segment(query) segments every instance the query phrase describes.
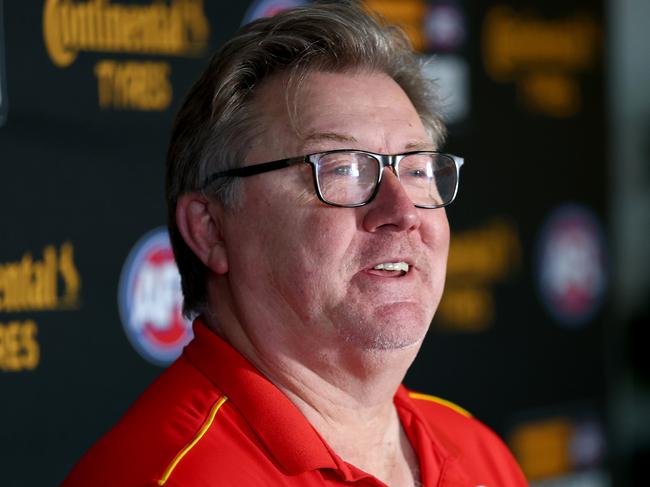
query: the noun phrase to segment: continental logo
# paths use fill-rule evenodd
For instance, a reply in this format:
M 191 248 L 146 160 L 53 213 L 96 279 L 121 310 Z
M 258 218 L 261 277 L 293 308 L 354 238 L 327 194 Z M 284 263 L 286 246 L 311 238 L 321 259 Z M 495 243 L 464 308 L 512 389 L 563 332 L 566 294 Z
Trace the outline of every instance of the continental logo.
M 466 332 L 480 332 L 485 330 L 496 320 L 496 304 L 494 296 L 494 289 L 496 285 L 512 278 L 521 266 L 522 244 L 516 227 L 512 221 L 497 217 L 476 228 L 454 233 L 450 245 L 445 292 L 436 315 L 436 324 L 443 328 Z
M 606 448 L 605 432 L 602 422 L 591 410 L 578 410 L 576 415 L 566 415 L 537 418 L 518 425 L 508 437 L 508 443 L 527 479 L 531 480 L 531 485 L 549 485 L 557 479 L 574 479 L 577 471 L 586 476 L 603 471 Z
M 32 320 L 24 321 L 11 321 L 7 323 L 0 322 L 0 372 L 13 372 L 28 371 L 36 369 L 39 364 L 41 352 L 39 343 L 37 339 L 38 329 L 37 324 Z
M 173 95 L 173 87 L 169 77 L 172 67 L 166 62 L 144 61 L 132 61 L 120 62 L 112 60 L 102 60 L 95 64 L 95 74 L 98 84 L 98 100 L 100 108 L 105 109 L 150 111 L 166 109 L 171 103 Z
M 558 118 L 565 118 L 577 114 L 581 107 L 581 92 L 577 75 L 593 69 L 598 60 L 601 32 L 596 19 L 589 13 L 578 13 L 558 19 L 546 19 L 528 12 L 520 13 L 501 4 L 490 8 L 485 17 L 482 36 L 483 60 L 488 75 L 498 83 L 516 82 L 519 98 L 528 110 Z
M 74 309 L 78 307 L 81 287 L 81 278 L 74 261 L 74 249 L 72 243 L 66 242 L 58 248 L 50 244 L 43 249 L 42 258 L 36 259 L 29 253 L 25 253 L 20 261 L 0 264 L 0 312 L 14 312 L 41 311 L 65 309 Z
M 53 63 L 59 67 L 66 67 L 73 63 L 79 52 L 124 53 L 191 57 L 200 55 L 206 48 L 209 36 L 209 23 L 203 8 L 203 0 L 173 0 L 169 3 L 159 0 L 146 4 L 132 5 L 113 3 L 108 0 L 92 0 L 85 2 L 78 2 L 70 0 L 46 0 L 43 13 L 43 33 L 47 51 Z

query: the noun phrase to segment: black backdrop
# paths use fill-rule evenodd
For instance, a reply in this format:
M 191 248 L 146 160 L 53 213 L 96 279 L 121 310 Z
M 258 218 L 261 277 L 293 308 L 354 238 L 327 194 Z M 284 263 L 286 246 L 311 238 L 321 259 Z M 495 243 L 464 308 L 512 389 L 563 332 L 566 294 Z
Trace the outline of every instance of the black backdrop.
M 459 199 L 448 211 L 453 233 L 447 292 L 421 353 L 405 380 L 409 387 L 456 401 L 493 427 L 510 444 L 531 479 L 584 479 L 594 486 L 606 485 L 604 328 L 607 306 L 605 155 L 602 3 L 573 1 L 478 2 L 448 1 L 366 1 L 389 19 L 402 23 L 422 52 L 447 69 L 437 73 L 463 111 L 451 112 L 448 151 L 465 157 Z M 193 0 L 141 1 L 56 0 L 20 2 L 4 0 L 0 22 L 0 354 L 0 467 L 3 486 L 57 485 L 79 457 L 117 418 L 161 369 L 140 356 L 126 337 L 118 309 L 118 282 L 127 257 L 141 236 L 164 224 L 163 169 L 169 126 L 186 90 L 201 71 L 207 56 L 236 30 L 255 6 L 263 10 L 291 2 L 225 2 Z M 129 7 L 164 17 L 184 29 L 182 39 L 172 48 L 130 22 Z M 121 18 L 122 33 L 98 34 L 111 14 Z

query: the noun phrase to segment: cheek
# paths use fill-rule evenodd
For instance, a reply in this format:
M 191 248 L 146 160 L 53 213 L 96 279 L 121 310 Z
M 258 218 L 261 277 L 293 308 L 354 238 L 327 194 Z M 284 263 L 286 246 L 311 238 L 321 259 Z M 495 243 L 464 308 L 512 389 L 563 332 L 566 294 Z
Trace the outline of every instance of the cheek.
M 315 284 L 322 279 L 323 274 L 333 272 L 340 264 L 348 244 L 348 233 L 341 224 L 341 219 L 335 217 L 336 209 L 323 208 L 313 202 L 303 205 L 292 199 L 278 211 L 268 211 L 258 218 L 256 225 L 246 225 L 245 230 L 238 235 L 238 242 L 246 242 L 246 246 L 235 243 L 233 251 L 239 253 L 246 253 L 245 259 L 250 263 L 257 262 L 257 271 L 274 274 L 274 280 L 299 280 L 308 285 Z
M 270 234 L 266 247 L 260 249 L 265 276 L 258 274 L 255 282 L 260 283 L 265 280 L 275 291 L 275 298 L 289 307 L 306 322 L 317 316 L 321 316 L 324 310 L 341 301 L 347 292 L 346 276 L 349 267 L 347 255 L 350 239 L 348 232 L 339 218 L 332 218 L 337 209 L 325 208 L 321 210 L 313 207 L 306 212 L 292 211 L 292 218 L 283 220 L 283 226 Z
M 297 228 L 300 233 L 296 234 L 298 249 L 304 261 L 308 261 L 314 272 L 327 273 L 341 271 L 341 265 L 345 263 L 347 254 L 356 231 L 356 221 L 353 214 L 348 211 L 318 204 L 316 208 L 312 204 L 310 210 L 299 220 L 291 222 L 292 227 Z
M 246 272 L 247 279 L 269 279 L 277 286 L 284 288 L 303 286 L 303 290 L 294 289 L 293 294 L 302 294 L 310 289 L 312 293 L 332 285 L 332 281 L 350 266 L 348 256 L 358 225 L 355 210 L 330 207 L 318 201 L 314 191 L 309 167 L 305 166 L 301 171 L 289 172 L 284 179 L 273 180 L 268 177 L 264 188 L 251 178 L 247 185 L 243 203 L 244 210 L 233 217 L 233 228 L 236 232 L 236 240 L 230 245 L 233 258 L 239 260 L 239 267 Z M 268 186 L 274 189 L 271 193 Z
M 420 210 L 432 213 L 429 215 L 425 215 L 424 223 L 422 231 L 422 239 L 424 243 L 430 250 L 434 257 L 434 261 L 438 264 L 443 263 L 446 267 L 450 238 L 450 229 L 444 208 L 430 210 Z
M 282 269 L 282 285 L 287 293 L 303 301 L 292 303 L 301 308 L 307 308 L 316 314 L 333 302 L 339 302 L 348 291 L 350 268 L 352 268 L 350 247 L 354 236 L 355 225 L 354 214 L 345 210 L 340 211 L 335 208 L 318 206 L 312 207 L 290 222 L 291 234 L 281 243 L 290 260 Z

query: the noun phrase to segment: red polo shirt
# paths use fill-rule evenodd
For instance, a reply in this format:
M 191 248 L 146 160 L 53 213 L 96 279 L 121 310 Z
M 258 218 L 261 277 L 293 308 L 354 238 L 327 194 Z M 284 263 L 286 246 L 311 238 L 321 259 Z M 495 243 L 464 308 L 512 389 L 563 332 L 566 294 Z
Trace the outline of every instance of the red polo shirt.
M 234 349 L 197 320 L 194 325 L 195 338 L 185 349 L 181 357 L 162 374 L 130 408 L 120 422 L 86 454 L 64 482 L 62 487 L 226 486 L 249 487 L 272 486 L 386 486 L 381 481 L 342 460 L 327 444 L 290 400 Z M 426 487 L 522 487 L 528 484 L 507 449 L 494 433 L 461 409 L 434 397 L 411 392 L 400 386 L 394 400 L 403 427 L 419 459 L 421 482 Z

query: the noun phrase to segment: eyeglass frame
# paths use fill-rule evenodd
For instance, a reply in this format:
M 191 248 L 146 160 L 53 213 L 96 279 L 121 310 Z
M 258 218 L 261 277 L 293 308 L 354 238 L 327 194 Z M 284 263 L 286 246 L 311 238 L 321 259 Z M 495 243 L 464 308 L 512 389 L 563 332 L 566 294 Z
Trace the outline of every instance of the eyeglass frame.
M 399 163 L 405 158 L 416 154 L 437 155 L 451 158 L 455 162 L 456 176 L 456 182 L 453 194 L 449 201 L 440 205 L 420 205 L 413 203 L 417 208 L 432 209 L 441 208 L 449 205 L 455 200 L 458 191 L 460 176 L 460 169 L 464 163 L 464 158 L 450 154 L 437 151 L 413 151 L 397 154 L 380 154 L 362 150 L 352 149 L 334 149 L 336 150 L 325 151 L 267 162 L 234 168 L 214 173 L 207 177 L 202 187 L 203 191 L 216 180 L 223 177 L 247 177 L 289 167 L 303 163 L 311 165 L 315 190 L 319 200 L 328 205 L 337 207 L 352 208 L 364 206 L 370 203 L 377 196 L 382 179 L 384 168 L 391 167 L 399 181 Z M 372 193 L 365 202 L 354 204 L 340 204 L 331 202 L 325 199 L 321 192 L 317 168 L 318 160 L 311 160 L 325 155 L 338 153 L 347 152 L 364 154 L 373 157 L 380 165 L 376 183 Z

